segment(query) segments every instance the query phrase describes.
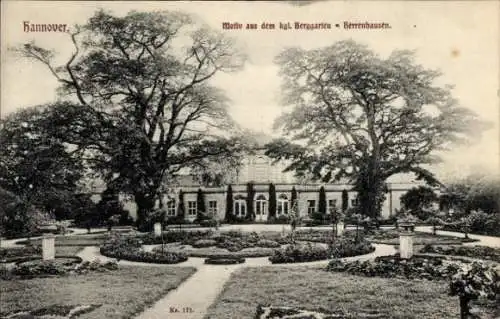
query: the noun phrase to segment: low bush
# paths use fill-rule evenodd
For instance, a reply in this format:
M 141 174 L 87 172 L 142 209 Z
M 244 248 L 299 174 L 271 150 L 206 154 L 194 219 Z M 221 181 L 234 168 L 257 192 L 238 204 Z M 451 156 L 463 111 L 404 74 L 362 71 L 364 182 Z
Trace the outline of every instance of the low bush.
M 141 242 L 136 238 L 115 236 L 116 237 L 106 243 L 100 247 L 101 254 L 107 257 L 132 261 L 165 264 L 173 264 L 186 261 L 188 258 L 186 254 L 180 252 L 160 251 L 147 252 L 140 249 Z
M 203 227 L 216 227 L 217 225 L 217 221 L 214 219 L 206 219 L 208 220 L 203 220 L 199 222 L 200 226 Z
M 403 259 L 398 255 L 378 257 L 373 260 L 346 262 L 336 259 L 332 260 L 327 267 L 327 271 L 340 272 L 345 272 L 354 275 L 360 275 L 370 277 L 375 277 L 394 278 L 392 277 L 411 279 L 444 280 L 451 278 L 461 267 L 461 263 L 451 262 L 447 262 L 444 258 L 425 256 L 414 256 L 410 259 Z
M 426 245 L 419 251 L 422 253 L 430 253 L 446 255 L 462 256 L 467 257 L 481 259 L 494 260 L 492 261 L 500 262 L 500 249 L 484 246 L 444 246 Z
M 229 257 L 231 258 L 223 257 L 211 257 L 204 260 L 205 264 L 225 265 L 234 264 L 244 263 L 245 261 L 245 259 L 241 257 Z
M 2 248 L 0 248 L 0 261 L 3 261 L 8 260 L 13 258 L 26 257 L 40 255 L 42 254 L 42 250 L 40 246 L 24 246 L 24 247 Z
M 277 248 L 281 246 L 279 243 L 273 240 L 264 239 L 260 239 L 256 244 L 257 247 L 270 248 Z
M 470 224 L 468 228 L 469 233 L 500 237 L 500 213 L 492 213 L 490 214 L 478 211 L 473 211 L 468 217 Z M 452 231 L 462 232 L 465 230 L 463 224 L 450 222 L 444 225 L 443 230 Z
M 363 239 L 356 241 L 355 239 L 347 238 L 341 238 L 332 243 L 331 248 L 331 256 L 334 258 L 340 258 L 349 257 L 367 254 L 373 252 L 375 249 L 375 247 L 371 245 L 369 241 Z
M 51 276 L 55 276 L 75 274 L 84 274 L 90 272 L 97 271 L 102 272 L 106 271 L 117 270 L 118 266 L 116 262 L 110 262 L 102 263 L 98 260 L 81 262 L 81 259 L 73 257 L 71 258 L 65 257 L 45 261 L 41 259 L 23 262 L 16 265 L 10 270 L 6 269 L 2 270 L 2 279 L 28 279 Z
M 211 247 L 217 245 L 217 241 L 212 239 L 200 239 L 193 243 L 192 246 L 195 248 L 200 248 Z
M 169 243 L 180 242 L 188 244 L 191 244 L 198 240 L 203 239 L 210 237 L 214 233 L 210 230 L 199 230 L 195 231 L 175 230 L 168 230 L 170 231 L 163 232 L 162 236 L 156 236 L 153 234 L 141 235 L 135 238 L 142 241 L 143 244 L 152 245 L 156 244 Z
M 284 248 L 275 250 L 273 255 L 268 259 L 273 263 L 287 263 L 308 262 L 327 259 L 329 257 L 329 253 L 328 248 L 321 246 L 308 243 L 306 244 L 302 244 L 290 245 Z

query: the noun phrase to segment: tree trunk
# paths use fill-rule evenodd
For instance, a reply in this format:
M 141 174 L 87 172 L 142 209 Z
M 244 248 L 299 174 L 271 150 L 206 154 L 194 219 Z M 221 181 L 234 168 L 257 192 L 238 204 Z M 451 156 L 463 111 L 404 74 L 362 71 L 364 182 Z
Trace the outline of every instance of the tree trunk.
M 460 318 L 463 319 L 468 319 L 469 317 L 470 312 L 469 305 L 469 299 L 465 297 L 461 296 L 459 300 L 460 300 Z
M 148 226 L 144 224 L 148 219 L 148 217 L 154 209 L 155 203 L 155 197 L 153 196 L 142 193 L 137 193 L 134 197 L 137 207 L 137 223 L 138 227 L 143 227 Z

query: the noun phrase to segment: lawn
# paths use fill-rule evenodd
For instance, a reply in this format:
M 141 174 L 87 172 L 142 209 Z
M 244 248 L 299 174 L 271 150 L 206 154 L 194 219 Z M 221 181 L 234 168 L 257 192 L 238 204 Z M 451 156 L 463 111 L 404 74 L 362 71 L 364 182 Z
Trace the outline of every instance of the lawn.
M 222 293 L 209 309 L 205 319 L 212 318 L 222 319 L 239 318 L 254 318 L 257 304 L 271 304 L 275 306 L 284 306 L 301 307 L 309 309 L 323 309 L 327 311 L 336 311 L 341 310 L 353 313 L 359 312 L 368 313 L 378 312 L 385 318 L 444 318 L 455 319 L 459 317 L 458 298 L 447 296 L 447 282 L 411 281 L 399 279 L 393 279 L 361 277 L 338 273 L 330 273 L 318 268 L 278 268 L 265 267 L 261 268 L 248 268 L 235 272 L 226 284 Z
M 44 278 L 24 280 L 0 281 L 2 301 L 1 316 L 13 311 L 24 310 L 33 310 L 55 305 L 77 305 L 102 304 L 102 306 L 91 312 L 77 318 L 129 318 L 143 311 L 147 306 L 151 305 L 177 286 L 195 272 L 195 268 L 185 267 L 134 267 L 120 266 L 119 270 L 106 272 L 94 272 L 84 275 L 50 278 Z

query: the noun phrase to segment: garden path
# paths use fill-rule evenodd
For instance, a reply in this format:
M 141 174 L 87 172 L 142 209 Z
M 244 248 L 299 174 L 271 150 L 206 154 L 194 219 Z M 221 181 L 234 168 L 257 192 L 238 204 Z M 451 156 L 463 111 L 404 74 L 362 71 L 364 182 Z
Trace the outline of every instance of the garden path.
M 463 245 L 477 245 L 486 246 L 494 248 L 500 248 L 500 237 L 488 236 L 483 235 L 469 234 L 468 236 L 473 239 L 479 240 L 475 242 L 466 243 Z M 446 236 L 465 237 L 464 233 L 459 232 L 445 231 L 441 230 L 437 230 L 436 234 L 439 235 Z M 419 226 L 414 229 L 417 231 L 429 233 L 432 233 L 432 226 Z

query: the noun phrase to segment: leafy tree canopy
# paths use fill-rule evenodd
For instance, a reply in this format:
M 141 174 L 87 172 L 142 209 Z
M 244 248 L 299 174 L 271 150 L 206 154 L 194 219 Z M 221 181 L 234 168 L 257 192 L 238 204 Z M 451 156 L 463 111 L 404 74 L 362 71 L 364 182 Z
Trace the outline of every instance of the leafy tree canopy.
M 386 58 L 382 58 L 365 46 L 350 40 L 338 42 L 325 48 L 309 50 L 289 47 L 276 57 L 276 62 L 280 67 L 283 80 L 283 103 L 291 109 L 276 121 L 276 127 L 282 130 L 289 139 L 280 139 L 268 144 L 267 154 L 277 160 L 286 159 L 293 160 L 288 169 L 299 174 L 312 173 L 316 179 L 329 182 L 346 178 L 355 184 L 360 196 L 360 204 L 365 215 L 378 215 L 386 179 L 395 174 L 411 172 L 431 183 L 439 183 L 426 166 L 440 161 L 437 152 L 447 150 L 458 143 L 467 142 L 485 126 L 472 111 L 459 105 L 458 100 L 452 97 L 450 86 L 441 87 L 435 83 L 441 72 L 424 68 L 416 62 L 414 51 L 395 51 Z

